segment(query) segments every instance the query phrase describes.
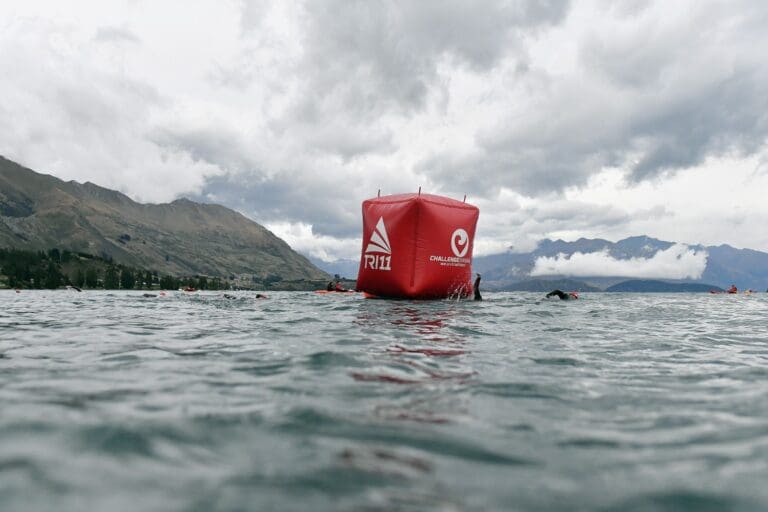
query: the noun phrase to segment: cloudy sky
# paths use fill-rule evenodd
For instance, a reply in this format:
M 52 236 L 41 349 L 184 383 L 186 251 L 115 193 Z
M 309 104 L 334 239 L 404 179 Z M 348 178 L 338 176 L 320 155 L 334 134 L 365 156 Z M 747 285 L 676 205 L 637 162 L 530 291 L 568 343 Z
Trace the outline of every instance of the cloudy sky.
M 598 237 L 614 240 L 639 233 L 681 243 L 728 244 L 768 251 L 768 5 L 765 1 L 492 1 L 265 1 L 10 1 L 0 7 L 0 153 L 38 171 L 121 190 L 140 202 L 166 202 L 182 196 L 224 204 L 269 227 L 297 249 L 326 259 L 358 257 L 360 249 L 360 201 L 376 195 L 421 190 L 458 198 L 466 197 L 482 210 L 474 254 L 531 249 L 540 238 Z

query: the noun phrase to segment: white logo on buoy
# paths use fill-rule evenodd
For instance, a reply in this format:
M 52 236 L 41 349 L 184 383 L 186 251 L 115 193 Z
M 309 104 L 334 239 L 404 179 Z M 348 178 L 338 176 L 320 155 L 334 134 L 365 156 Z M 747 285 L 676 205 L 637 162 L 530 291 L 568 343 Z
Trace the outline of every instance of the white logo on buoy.
M 378 270 L 391 270 L 391 248 L 386 228 L 382 217 L 380 217 L 370 239 L 365 251 L 364 258 L 364 268 Z
M 467 252 L 469 247 L 468 240 L 468 234 L 464 229 L 460 228 L 454 231 L 451 238 L 451 247 L 456 257 L 460 258 L 465 256 Z

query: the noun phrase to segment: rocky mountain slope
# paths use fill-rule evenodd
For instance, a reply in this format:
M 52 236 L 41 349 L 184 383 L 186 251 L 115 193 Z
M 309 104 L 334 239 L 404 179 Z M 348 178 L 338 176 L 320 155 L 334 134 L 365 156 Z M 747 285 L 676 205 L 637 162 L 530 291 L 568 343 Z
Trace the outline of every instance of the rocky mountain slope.
M 255 281 L 272 282 L 283 280 L 322 280 L 329 277 L 267 229 L 234 211 L 219 205 L 198 203 L 183 199 L 167 204 L 140 204 L 121 193 L 89 183 L 65 182 L 54 177 L 32 171 L 0 156 L 0 247 L 34 250 L 46 250 L 54 247 L 111 258 L 118 262 L 174 275 L 247 276 Z

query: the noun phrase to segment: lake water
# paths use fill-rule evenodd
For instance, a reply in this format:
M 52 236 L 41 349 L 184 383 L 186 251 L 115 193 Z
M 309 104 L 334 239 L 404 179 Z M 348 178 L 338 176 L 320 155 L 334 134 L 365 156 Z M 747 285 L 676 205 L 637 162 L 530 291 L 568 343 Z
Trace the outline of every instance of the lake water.
M 534 510 L 539 511 L 768 510 L 768 294 L 730 296 L 701 294 L 584 294 L 579 301 L 549 301 L 530 293 L 486 293 L 483 303 L 365 300 L 356 294 L 272 293 L 263 300 L 246 291 L 233 301 L 213 291 L 143 299 L 140 292 L 77 292 L 63 291 L 0 291 L 0 510 L 130 510 L 433 511 Z

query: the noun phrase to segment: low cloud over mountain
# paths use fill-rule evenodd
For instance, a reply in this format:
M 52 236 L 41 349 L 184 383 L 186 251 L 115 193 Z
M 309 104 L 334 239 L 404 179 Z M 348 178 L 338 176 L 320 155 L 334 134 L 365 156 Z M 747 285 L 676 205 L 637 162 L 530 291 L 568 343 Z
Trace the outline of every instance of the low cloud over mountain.
M 569 256 L 561 253 L 554 257 L 541 256 L 536 259 L 530 275 L 535 276 L 553 275 L 606 277 L 611 276 L 620 276 L 636 278 L 700 279 L 706 267 L 708 254 L 703 250 L 694 250 L 683 244 L 676 244 L 667 249 L 658 251 L 652 256 L 646 258 L 638 257 L 623 259 L 614 258 L 607 250 L 589 253 L 576 252 Z

